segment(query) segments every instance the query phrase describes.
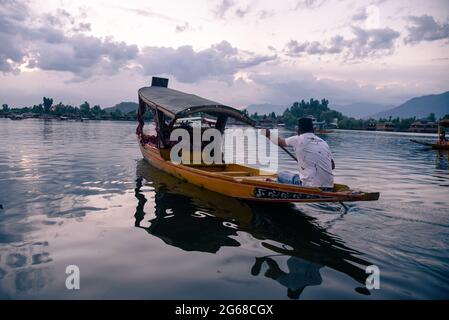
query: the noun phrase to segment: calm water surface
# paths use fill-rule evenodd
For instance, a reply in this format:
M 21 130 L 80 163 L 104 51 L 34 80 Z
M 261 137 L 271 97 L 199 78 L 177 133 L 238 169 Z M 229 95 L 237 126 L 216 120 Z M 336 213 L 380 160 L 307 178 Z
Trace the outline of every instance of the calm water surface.
M 432 299 L 449 298 L 449 182 L 448 153 L 433 151 L 408 142 L 410 138 L 433 141 L 433 136 L 372 132 L 336 132 L 325 137 L 334 152 L 337 168 L 335 172 L 338 181 L 359 189 L 382 192 L 380 201 L 350 204 L 348 213 L 344 215 L 337 205 L 309 205 L 257 206 L 235 200 L 188 185 L 153 168 L 143 161 L 134 136 L 135 124 L 127 122 L 66 122 L 31 120 L 14 121 L 0 118 L 0 299 L 88 298 L 277 299 Z M 366 266 L 375 264 L 380 268 L 380 290 L 367 291 L 364 287 Z M 65 286 L 67 265 L 78 265 L 81 273 L 81 290 L 69 291 Z M 280 153 L 282 168 L 295 169 L 295 163 Z

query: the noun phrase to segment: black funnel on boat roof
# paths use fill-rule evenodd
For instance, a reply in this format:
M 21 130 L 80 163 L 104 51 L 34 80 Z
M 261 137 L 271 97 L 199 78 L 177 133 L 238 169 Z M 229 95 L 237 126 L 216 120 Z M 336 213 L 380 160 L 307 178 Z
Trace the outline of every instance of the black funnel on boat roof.
M 151 86 L 158 87 L 163 87 L 167 88 L 168 87 L 168 83 L 169 79 L 165 78 L 156 77 L 152 77 L 152 81 Z

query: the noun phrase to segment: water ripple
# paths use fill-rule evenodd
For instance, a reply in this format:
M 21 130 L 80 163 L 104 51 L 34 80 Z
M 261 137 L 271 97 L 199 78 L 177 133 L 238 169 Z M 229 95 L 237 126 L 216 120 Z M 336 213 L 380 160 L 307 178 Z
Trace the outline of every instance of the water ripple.
M 33 120 L 13 121 L 0 118 L 0 294 L 0 298 L 74 298 L 73 294 L 64 289 L 66 265 L 78 264 L 83 272 L 83 289 L 76 298 L 271 298 L 275 299 L 320 298 L 400 298 L 447 298 L 449 285 L 448 246 L 449 212 L 448 207 L 449 153 L 432 151 L 410 143 L 411 138 L 432 141 L 433 135 L 338 131 L 325 137 L 334 152 L 336 181 L 357 189 L 382 192 L 379 202 L 350 203 L 346 215 L 338 204 L 318 204 L 274 206 L 245 203 L 194 187 L 158 171 L 142 161 L 135 139 L 133 123 L 87 121 L 83 123 Z M 381 290 L 364 291 L 365 267 L 373 264 L 379 266 L 381 273 Z M 297 170 L 297 165 L 286 153 L 278 151 L 281 170 Z

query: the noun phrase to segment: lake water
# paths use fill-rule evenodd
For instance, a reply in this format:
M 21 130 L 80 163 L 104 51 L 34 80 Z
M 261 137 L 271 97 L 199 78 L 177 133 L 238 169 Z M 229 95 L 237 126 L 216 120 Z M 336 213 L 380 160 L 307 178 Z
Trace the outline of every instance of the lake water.
M 70 122 L 31 120 L 14 121 L 0 118 L 0 299 L 146 298 L 151 299 L 432 299 L 449 298 L 449 183 L 448 152 L 437 152 L 409 142 L 410 138 L 432 141 L 435 136 L 392 133 L 338 131 L 324 137 L 332 148 L 336 162 L 335 180 L 359 189 L 382 192 L 380 201 L 349 204 L 349 211 L 344 215 L 339 205 L 252 205 L 194 187 L 154 169 L 142 159 L 134 134 L 136 124 L 129 122 Z M 375 265 L 380 269 L 380 290 L 365 289 L 366 266 Z M 67 290 L 65 284 L 69 264 L 78 266 L 81 274 L 80 290 Z M 296 164 L 280 152 L 281 167 L 295 170 Z

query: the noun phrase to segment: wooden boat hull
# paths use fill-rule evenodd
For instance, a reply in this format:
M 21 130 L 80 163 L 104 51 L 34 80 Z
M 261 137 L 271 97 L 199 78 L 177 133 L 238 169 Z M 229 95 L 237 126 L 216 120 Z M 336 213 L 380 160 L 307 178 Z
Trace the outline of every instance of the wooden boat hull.
M 432 149 L 441 150 L 449 150 L 449 144 L 444 145 L 438 144 L 433 144 L 431 145 Z
M 436 144 L 428 143 L 416 140 L 411 139 L 410 141 L 411 141 L 418 144 L 430 147 L 433 149 L 440 150 L 449 150 L 449 144 Z
M 236 164 L 210 165 L 178 165 L 166 160 L 162 157 L 159 149 L 151 145 L 147 144 L 143 145 L 139 142 L 139 144 L 143 157 L 153 166 L 182 180 L 186 181 L 195 185 L 212 191 L 243 200 L 267 202 L 302 202 L 306 203 L 315 202 L 333 202 L 374 201 L 379 199 L 379 193 L 367 193 L 350 191 L 347 186 L 341 185 L 335 185 L 336 192 L 324 192 L 317 188 L 309 188 L 268 181 L 265 181 L 269 178 L 276 181 L 276 174 L 267 173 L 256 169 Z

